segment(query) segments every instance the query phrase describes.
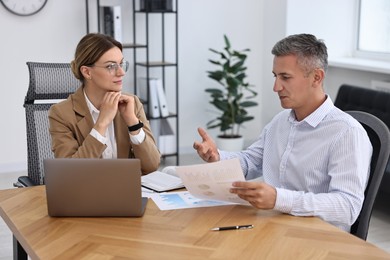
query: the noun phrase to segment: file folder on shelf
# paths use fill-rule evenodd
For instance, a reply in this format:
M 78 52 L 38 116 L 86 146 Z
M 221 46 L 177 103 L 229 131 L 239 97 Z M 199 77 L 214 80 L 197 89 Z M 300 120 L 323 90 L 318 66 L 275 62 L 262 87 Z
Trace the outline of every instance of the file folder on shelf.
M 162 117 L 167 117 L 169 116 L 168 105 L 167 107 L 167 102 L 161 79 L 154 79 L 154 83 L 156 87 L 158 95 L 158 101 L 160 109 L 160 113 Z
M 164 119 L 159 120 L 161 121 L 160 127 L 159 146 L 160 153 L 163 155 L 168 154 L 172 154 L 176 153 L 176 137 L 168 120 L 163 118 Z
M 162 118 L 160 119 L 154 119 L 150 120 L 150 126 L 158 148 L 161 154 L 163 155 L 176 153 L 176 137 L 174 132 L 167 118 Z
M 149 86 L 148 86 L 146 78 L 140 78 L 139 81 L 139 98 L 148 101 L 147 111 L 146 112 L 153 118 L 159 118 L 160 116 L 159 100 L 156 86 L 155 81 L 155 79 L 149 79 Z M 148 95 L 148 88 L 149 90 L 149 98 Z
M 119 5 L 114 5 L 116 6 L 110 5 L 100 6 L 100 7 L 100 19 L 102 31 L 103 33 L 111 36 L 117 40 L 117 41 L 122 42 L 122 27 L 121 10 L 121 6 Z

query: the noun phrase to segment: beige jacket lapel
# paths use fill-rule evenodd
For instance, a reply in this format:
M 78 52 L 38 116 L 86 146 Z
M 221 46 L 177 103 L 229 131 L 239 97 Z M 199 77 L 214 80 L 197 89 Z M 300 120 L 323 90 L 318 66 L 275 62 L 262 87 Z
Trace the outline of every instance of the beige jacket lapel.
M 81 87 L 74 93 L 73 98 L 73 109 L 75 113 L 77 119 L 77 123 L 76 126 L 81 134 L 82 135 L 82 139 L 83 141 L 87 137 L 94 125 L 93 120 L 88 108 L 84 95 L 83 88 Z

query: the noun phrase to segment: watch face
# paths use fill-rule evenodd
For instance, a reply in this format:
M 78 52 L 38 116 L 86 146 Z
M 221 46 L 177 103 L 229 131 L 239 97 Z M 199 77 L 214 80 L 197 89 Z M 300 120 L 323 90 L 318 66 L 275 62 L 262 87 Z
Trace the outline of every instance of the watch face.
M 24 16 L 32 15 L 40 11 L 45 5 L 47 1 L 48 0 L 1 0 L 1 2 L 7 10 L 17 15 Z

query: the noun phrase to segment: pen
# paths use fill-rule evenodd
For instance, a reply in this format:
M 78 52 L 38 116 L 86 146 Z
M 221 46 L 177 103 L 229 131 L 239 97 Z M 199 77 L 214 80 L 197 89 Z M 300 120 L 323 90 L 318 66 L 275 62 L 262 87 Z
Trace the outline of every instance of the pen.
M 210 230 L 215 231 L 232 230 L 241 229 L 251 229 L 255 226 L 251 224 L 249 225 L 243 225 L 233 226 L 219 227 L 213 228 Z

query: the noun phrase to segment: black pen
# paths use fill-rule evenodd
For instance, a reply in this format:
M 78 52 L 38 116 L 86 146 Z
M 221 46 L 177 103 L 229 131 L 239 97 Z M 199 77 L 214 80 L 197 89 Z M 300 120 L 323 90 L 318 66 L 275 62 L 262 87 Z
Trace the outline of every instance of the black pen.
M 249 225 L 243 225 L 233 226 L 219 227 L 213 228 L 210 230 L 215 231 L 232 230 L 241 229 L 251 229 L 255 226 L 251 224 Z

